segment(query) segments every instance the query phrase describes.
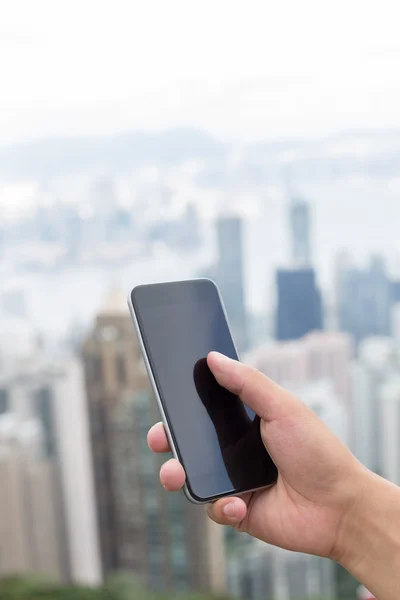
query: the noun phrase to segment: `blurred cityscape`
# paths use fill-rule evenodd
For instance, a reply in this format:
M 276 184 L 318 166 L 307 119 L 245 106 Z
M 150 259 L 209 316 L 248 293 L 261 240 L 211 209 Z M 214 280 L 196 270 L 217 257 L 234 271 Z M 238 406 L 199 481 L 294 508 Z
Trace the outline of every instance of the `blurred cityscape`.
M 366 466 L 400 485 L 400 240 L 397 227 L 400 220 L 400 134 L 348 134 L 314 142 L 288 142 L 241 147 L 227 146 L 196 130 L 175 130 L 161 134 L 39 143 L 16 146 L 1 151 L 0 222 L 0 569 L 5 595 L 40 586 L 48 590 L 74 585 L 94 590 L 103 586 L 101 598 L 143 598 L 147 593 L 200 594 L 256 600 L 356 599 L 369 597 L 347 573 L 328 560 L 287 552 L 212 525 L 201 508 L 189 504 L 181 493 L 168 495 L 157 482 L 160 459 L 149 452 L 146 441 L 147 430 L 159 417 L 126 305 L 127 292 L 137 283 L 202 276 L 210 277 L 218 283 L 242 358 L 300 396 L 351 449 Z M 118 596 L 118 589 L 133 590 L 131 596 Z

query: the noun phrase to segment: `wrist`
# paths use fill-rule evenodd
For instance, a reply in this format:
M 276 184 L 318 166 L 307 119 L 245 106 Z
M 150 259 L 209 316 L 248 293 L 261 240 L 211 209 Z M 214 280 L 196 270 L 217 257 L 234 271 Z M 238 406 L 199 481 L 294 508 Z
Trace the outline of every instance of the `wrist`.
M 338 528 L 336 542 L 330 557 L 352 573 L 353 561 L 356 562 L 360 558 L 359 547 L 364 530 L 362 523 L 369 512 L 367 505 L 370 499 L 370 491 L 374 486 L 373 479 L 375 474 L 364 468 L 361 464 L 357 464 L 357 467 L 348 483 L 346 505 L 340 520 Z
M 337 543 L 333 557 L 357 579 L 376 594 L 382 594 L 382 582 L 393 580 L 393 573 L 400 573 L 400 488 L 362 467 L 361 466 L 354 483 L 357 491 L 349 508 L 343 516 L 339 529 Z M 398 595 L 399 589 L 395 583 L 393 589 Z M 396 584 L 400 585 L 400 578 Z

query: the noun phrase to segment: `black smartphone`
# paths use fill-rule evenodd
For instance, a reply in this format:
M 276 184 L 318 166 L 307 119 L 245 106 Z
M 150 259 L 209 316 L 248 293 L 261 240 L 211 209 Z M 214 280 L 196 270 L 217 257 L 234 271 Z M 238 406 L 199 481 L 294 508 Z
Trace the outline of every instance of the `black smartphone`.
M 210 351 L 217 351 L 233 359 L 239 360 L 232 337 L 220 293 L 216 285 L 209 278 L 136 286 L 129 297 L 129 306 L 139 339 L 144 359 L 165 426 L 173 454 L 182 464 L 186 473 L 185 493 L 193 503 L 206 503 L 227 495 L 235 495 L 271 485 L 277 480 L 277 469 L 264 447 L 260 433 L 260 419 L 234 395 L 218 384 L 207 364 L 207 356 Z

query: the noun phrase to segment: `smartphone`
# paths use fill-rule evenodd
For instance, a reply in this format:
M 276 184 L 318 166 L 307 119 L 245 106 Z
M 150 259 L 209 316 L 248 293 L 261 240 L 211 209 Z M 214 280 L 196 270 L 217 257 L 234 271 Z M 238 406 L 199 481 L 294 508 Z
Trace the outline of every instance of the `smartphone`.
M 193 503 L 207 503 L 224 496 L 241 494 L 274 484 L 277 478 L 277 469 L 265 448 L 260 435 L 260 419 L 234 395 L 218 384 L 207 364 L 207 356 L 210 351 L 217 351 L 238 361 L 238 355 L 232 338 L 220 293 L 215 283 L 208 279 L 191 280 L 136 286 L 129 297 L 129 306 L 153 389 L 160 409 L 173 455 L 180 461 L 186 472 L 185 494 Z

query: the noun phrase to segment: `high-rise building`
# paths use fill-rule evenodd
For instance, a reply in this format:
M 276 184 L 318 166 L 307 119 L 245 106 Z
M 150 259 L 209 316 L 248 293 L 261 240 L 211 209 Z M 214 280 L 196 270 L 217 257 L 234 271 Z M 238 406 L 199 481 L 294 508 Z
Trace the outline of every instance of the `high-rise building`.
M 400 484 L 400 450 L 399 446 L 400 432 L 400 363 L 399 366 L 399 371 L 385 382 L 380 390 L 379 394 L 381 414 L 381 425 L 384 435 L 381 436 L 382 468 L 382 475 L 398 485 Z
M 276 333 L 276 339 L 280 341 L 298 339 L 312 331 L 321 330 L 323 327 L 323 316 L 321 295 L 316 281 L 315 272 L 312 268 L 305 268 L 301 269 L 278 269 L 276 278 L 277 290 Z
M 311 228 L 310 223 L 310 208 L 308 202 L 299 198 L 292 198 L 290 205 L 290 220 L 291 242 L 291 261 L 294 267 L 309 267 L 311 260 L 310 235 Z
M 84 343 L 83 355 L 90 426 L 98 524 L 100 543 L 102 568 L 105 576 L 118 569 L 119 562 L 116 512 L 111 464 L 110 414 L 117 403 L 120 395 L 124 390 L 135 386 L 135 375 L 132 371 L 132 359 L 139 351 L 135 344 L 131 323 L 127 314 L 125 298 L 121 299 L 117 293 L 112 293 L 97 318 L 93 329 Z
M 233 597 L 249 600 L 302 600 L 306 598 L 326 597 L 331 598 L 335 597 L 334 564 L 329 560 L 303 554 L 291 552 L 270 546 L 253 538 L 247 545 L 241 547 L 240 551 L 229 558 L 228 569 L 228 580 L 229 590 Z
M 386 336 L 390 334 L 391 322 L 392 291 L 383 260 L 379 257 L 373 257 L 368 268 L 364 269 L 353 267 L 346 267 L 339 274 L 337 283 L 338 287 L 337 295 L 338 301 L 338 323 L 340 330 L 351 333 L 358 345 L 365 338 L 369 336 Z
M 43 445 L 44 440 L 38 419 L 25 421 L 9 413 L 3 413 L 0 417 L 0 482 L 3 492 L 0 496 L 0 576 L 12 575 L 16 573 L 37 572 L 60 581 L 65 575 L 65 548 L 60 529 L 60 504 L 59 489 L 57 485 L 57 469 L 54 459 L 46 455 Z
M 400 303 L 400 279 L 396 278 L 390 282 L 391 294 L 391 299 L 393 303 Z
M 243 220 L 237 216 L 220 216 L 217 221 L 217 239 L 219 260 L 216 269 L 216 280 L 221 292 L 234 338 L 239 351 L 245 351 L 248 346 L 248 337 L 244 290 L 245 286 L 244 275 L 244 252 L 243 229 Z
M 209 522 L 203 510 L 190 504 L 182 494 L 168 495 L 159 484 L 158 475 L 161 460 L 149 451 L 146 440 L 149 427 L 160 418 L 141 357 L 138 343 L 127 308 L 124 295 L 112 294 L 97 319 L 93 330 L 83 347 L 88 395 L 92 425 L 91 431 L 103 568 L 106 575 L 115 570 L 130 570 L 151 587 L 161 589 L 196 589 L 220 591 L 225 587 L 225 576 L 222 531 Z
M 275 381 L 284 386 L 301 386 L 313 381 L 327 379 L 333 382 L 333 390 L 337 397 L 343 401 L 349 408 L 351 401 L 351 368 L 353 356 L 353 345 L 351 339 L 347 334 L 336 332 L 315 332 L 307 335 L 299 340 L 288 342 L 277 342 L 255 348 L 245 356 L 245 360 Z
M 392 306 L 391 315 L 391 335 L 396 341 L 400 342 L 400 301 Z
M 149 587 L 157 589 L 202 590 L 225 591 L 225 574 L 222 530 L 208 520 L 203 510 L 190 504 L 182 494 L 169 495 L 160 487 L 158 473 L 163 459 L 150 453 L 147 444 L 147 433 L 151 425 L 159 418 L 155 400 L 147 384 L 121 398 L 112 415 L 112 462 L 114 493 L 117 518 L 119 569 L 126 571 L 134 571 Z M 140 360 L 139 368 L 143 368 Z
M 323 311 L 321 295 L 316 279 L 315 271 L 312 267 L 310 243 L 311 228 L 310 223 L 310 211 L 309 204 L 304 200 L 293 198 L 289 206 L 291 255 L 290 267 L 278 269 L 276 275 L 276 286 L 277 296 L 275 322 L 275 338 L 280 341 L 299 339 L 309 332 L 323 329 Z
M 52 551 L 59 564 L 60 577 L 64 580 L 89 585 L 97 585 L 101 581 L 96 522 L 88 424 L 81 366 L 74 360 L 49 360 L 38 352 L 22 363 L 10 364 L 0 374 L 0 411 L 5 417 L 13 419 L 21 432 L 29 432 L 32 422 L 40 433 L 40 447 L 28 452 L 18 453 L 13 469 L 20 469 L 21 476 L 30 478 L 32 489 L 25 510 L 38 510 L 40 514 L 36 521 L 41 523 L 40 536 L 52 538 L 52 530 L 56 527 L 56 534 L 52 543 L 57 550 Z M 21 516 L 25 528 L 33 528 L 32 522 L 26 523 Z M 48 507 L 46 499 L 47 492 L 49 496 Z M 40 492 L 40 486 L 46 491 Z
M 400 371 L 400 347 L 393 339 L 372 337 L 364 340 L 360 345 L 358 357 L 353 369 L 353 385 L 352 404 L 354 439 L 353 450 L 359 460 L 370 469 L 379 473 L 383 473 L 387 462 L 382 453 L 383 447 L 387 440 L 386 426 L 382 422 L 382 401 L 381 388 L 393 379 Z M 391 451 L 395 452 L 394 445 Z

